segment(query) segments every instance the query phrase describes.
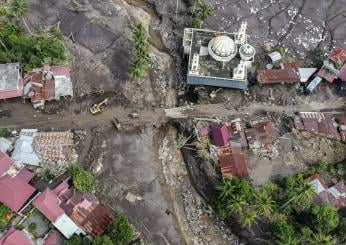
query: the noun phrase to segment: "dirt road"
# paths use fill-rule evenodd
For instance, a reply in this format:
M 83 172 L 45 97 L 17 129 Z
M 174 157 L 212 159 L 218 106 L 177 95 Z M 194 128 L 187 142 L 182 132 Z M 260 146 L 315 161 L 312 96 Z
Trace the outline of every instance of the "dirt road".
M 236 114 L 250 114 L 260 110 L 278 112 L 283 112 L 290 113 L 298 111 L 314 111 L 329 110 L 346 111 L 345 101 L 336 101 L 332 103 L 321 103 L 305 104 L 294 106 L 276 106 L 261 104 L 257 104 L 237 109 L 229 108 L 223 104 L 206 104 L 186 106 L 167 109 L 160 108 L 151 110 L 145 110 L 139 111 L 140 117 L 136 119 L 131 119 L 128 115 L 133 109 L 118 107 L 110 108 L 106 110 L 101 114 L 96 115 L 92 115 L 88 112 L 84 112 L 79 114 L 56 114 L 50 115 L 39 113 L 29 115 L 18 113 L 14 113 L 8 118 L 2 118 L 0 121 L 0 127 L 14 128 L 33 127 L 73 128 L 83 128 L 88 129 L 99 126 L 109 125 L 113 117 L 117 117 L 124 126 L 140 126 L 150 124 L 158 126 L 167 121 L 173 119 L 177 120 L 191 118 L 211 118 L 224 117 Z

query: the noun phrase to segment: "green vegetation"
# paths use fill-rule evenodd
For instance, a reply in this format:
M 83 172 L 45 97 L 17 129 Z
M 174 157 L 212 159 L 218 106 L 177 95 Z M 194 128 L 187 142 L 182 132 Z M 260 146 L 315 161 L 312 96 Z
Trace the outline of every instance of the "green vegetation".
M 0 230 L 2 231 L 4 229 L 8 222 L 7 215 L 11 214 L 10 213 L 10 210 L 5 206 L 2 204 L 0 204 Z
M 111 239 L 107 236 L 105 235 L 101 235 L 103 236 L 100 236 L 94 239 L 92 243 L 92 245 L 112 245 L 114 244 Z
M 203 23 L 205 22 L 208 17 L 212 15 L 212 13 L 211 6 L 205 2 L 201 0 L 196 0 L 193 5 L 188 10 L 193 19 L 192 22 L 192 27 L 195 28 L 202 28 Z
M 93 176 L 90 172 L 86 171 L 79 165 L 75 164 L 70 168 L 70 172 L 72 177 L 72 181 L 74 186 L 78 191 L 83 192 L 90 192 L 93 188 L 95 184 L 95 180 Z
M 50 169 L 39 169 L 36 176 L 40 179 L 44 181 L 49 181 L 55 178 L 55 176 L 51 171 Z
M 81 238 L 83 237 L 77 235 L 73 235 L 69 240 L 65 240 L 64 243 L 64 245 L 89 245 L 91 244 L 89 240 L 85 237 Z
M 28 225 L 28 230 L 32 233 L 36 230 L 37 226 L 37 224 L 33 222 Z
M 149 54 L 149 50 L 148 35 L 145 30 L 142 24 L 141 23 L 136 26 L 136 27 L 133 33 L 134 45 L 134 53 L 135 53 L 130 69 L 130 73 L 134 79 L 138 79 L 144 76 L 146 72 L 147 64 L 148 66 Z
M 15 227 L 15 229 L 19 230 L 23 230 L 25 228 L 23 224 L 17 224 Z
M 278 50 L 281 55 L 284 56 L 286 52 L 286 49 L 283 47 L 279 47 L 279 49 Z
M 11 132 L 6 128 L 0 128 L 0 137 L 8 138 L 11 137 Z
M 253 187 L 245 179 L 223 179 L 222 183 L 217 188 L 216 195 L 214 199 L 213 205 L 220 218 L 225 219 L 231 218 L 237 220 L 241 227 L 245 228 L 251 231 L 252 226 L 260 222 L 266 230 L 264 232 L 271 235 L 272 241 L 275 244 L 334 244 L 332 237 L 337 237 L 338 241 L 345 243 L 346 239 L 345 231 L 346 225 L 346 218 L 339 217 L 337 210 L 329 204 L 317 205 L 313 203 L 314 192 L 312 187 L 305 179 L 315 173 L 331 169 L 327 162 L 323 161 L 318 161 L 303 172 L 295 175 L 285 177 L 278 185 L 271 182 L 265 183 L 258 187 Z
M 110 225 L 108 227 L 105 233 L 114 243 L 114 244 L 121 245 L 128 245 L 133 239 L 133 230 L 126 217 L 122 214 L 118 214 L 114 219 Z
M 25 71 L 34 68 L 40 67 L 45 63 L 53 65 L 61 64 L 66 62 L 65 49 L 63 45 L 63 36 L 57 28 L 53 28 L 47 32 L 41 32 L 37 34 L 32 34 L 24 20 L 28 10 L 27 4 L 25 0 L 11 0 L 10 3 L 9 8 L 0 8 L 0 63 L 16 62 L 20 62 Z M 25 26 L 27 31 L 19 24 L 18 19 L 21 19 Z

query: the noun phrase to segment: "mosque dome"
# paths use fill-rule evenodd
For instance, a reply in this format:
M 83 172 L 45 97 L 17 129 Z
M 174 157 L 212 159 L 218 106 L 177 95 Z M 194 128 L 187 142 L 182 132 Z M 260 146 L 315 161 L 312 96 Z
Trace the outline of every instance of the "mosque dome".
M 222 35 L 220 36 L 214 37 L 209 43 L 208 47 L 209 53 L 214 59 L 218 61 L 225 62 L 229 61 L 234 58 L 237 52 L 237 48 L 234 42 L 229 36 Z
M 240 57 L 244 60 L 248 60 L 252 59 L 255 55 L 255 48 L 252 46 L 248 44 L 246 44 L 242 45 L 239 49 L 239 51 Z

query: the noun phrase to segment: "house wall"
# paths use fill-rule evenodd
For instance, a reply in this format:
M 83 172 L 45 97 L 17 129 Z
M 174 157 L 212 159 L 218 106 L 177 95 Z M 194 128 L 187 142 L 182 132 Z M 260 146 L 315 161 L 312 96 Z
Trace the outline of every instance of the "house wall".
M 215 78 L 202 77 L 198 76 L 194 76 L 188 75 L 187 78 L 187 84 L 192 85 L 204 85 L 220 87 L 234 88 L 237 89 L 246 90 L 248 86 L 248 81 L 232 80 L 219 79 Z

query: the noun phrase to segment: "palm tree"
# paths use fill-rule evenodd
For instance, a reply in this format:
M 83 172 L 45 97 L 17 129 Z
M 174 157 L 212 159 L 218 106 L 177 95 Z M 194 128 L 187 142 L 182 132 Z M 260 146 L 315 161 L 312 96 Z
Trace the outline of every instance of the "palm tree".
M 295 189 L 296 194 L 291 198 L 284 204 L 280 207 L 280 210 L 282 210 L 286 208 L 289 204 L 293 202 L 297 205 L 305 207 L 311 204 L 313 199 L 314 194 L 314 190 L 311 184 L 305 181 L 301 183 L 301 185 L 296 188 Z
M 226 207 L 228 208 L 230 213 L 236 214 L 240 214 L 242 212 L 243 208 L 246 204 L 246 202 L 244 196 L 239 195 L 235 195 L 230 201 L 229 205 Z
M 241 213 L 240 214 L 239 221 L 240 225 L 244 228 L 250 229 L 253 223 L 254 224 L 256 222 L 257 214 L 252 210 L 248 210 Z
M 256 210 L 258 215 L 266 217 L 269 217 L 272 213 L 274 208 L 274 204 L 275 202 L 271 199 L 273 198 L 269 196 L 265 193 L 259 193 L 255 195 L 255 204 L 254 206 Z
M 203 22 L 210 16 L 211 16 L 212 12 L 211 11 L 210 5 L 204 2 L 201 2 L 199 5 L 199 9 L 200 11 L 199 15 L 200 17 Z
M 230 197 L 231 197 L 232 193 L 233 193 L 234 187 L 231 181 L 232 180 L 227 179 L 223 179 L 222 184 L 216 188 L 220 192 L 219 197 L 220 199 L 224 200 Z
M 309 241 L 308 245 L 309 244 L 314 245 L 331 245 L 333 244 L 332 237 L 330 235 L 326 235 L 322 233 L 314 233 Z
M 294 245 L 298 244 L 298 240 L 290 235 L 284 235 L 286 236 L 281 238 L 277 240 L 276 239 L 276 244 L 279 245 Z
M 27 14 L 28 10 L 28 6 L 26 0 L 11 0 L 10 5 L 10 9 L 13 15 L 17 18 L 21 18 L 23 22 L 29 33 L 32 33 L 25 20 L 25 18 Z

